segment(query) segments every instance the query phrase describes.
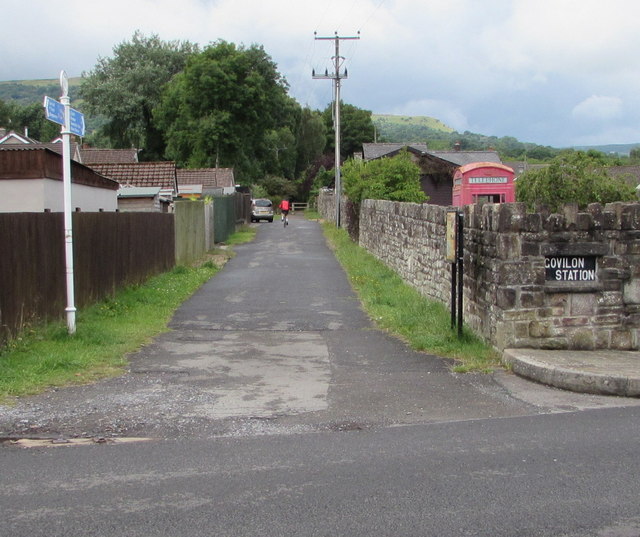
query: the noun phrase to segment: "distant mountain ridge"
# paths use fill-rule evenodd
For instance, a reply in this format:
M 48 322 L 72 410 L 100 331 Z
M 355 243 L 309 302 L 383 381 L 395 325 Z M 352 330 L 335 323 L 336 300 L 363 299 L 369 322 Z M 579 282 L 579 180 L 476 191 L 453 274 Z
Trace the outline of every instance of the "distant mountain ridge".
M 43 79 L 41 80 L 28 80 L 0 81 L 0 99 L 6 102 L 13 101 L 22 106 L 32 105 L 35 101 L 41 103 L 46 95 L 56 99 L 61 95 L 61 90 L 59 80 L 55 79 Z M 81 82 L 81 77 L 68 78 L 69 86 L 69 94 L 72 100 L 77 99 L 78 92 Z
M 640 147 L 640 141 L 639 143 L 627 144 L 610 144 L 606 145 L 586 146 L 574 146 L 574 149 L 579 150 L 587 151 L 591 149 L 607 154 L 616 153 L 614 154 L 629 156 L 630 152 L 632 149 Z

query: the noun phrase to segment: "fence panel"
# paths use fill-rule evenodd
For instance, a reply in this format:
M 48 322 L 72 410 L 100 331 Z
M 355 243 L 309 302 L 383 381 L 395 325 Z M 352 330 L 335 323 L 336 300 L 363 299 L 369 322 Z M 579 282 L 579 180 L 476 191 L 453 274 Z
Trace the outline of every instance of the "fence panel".
M 144 282 L 149 276 L 169 270 L 175 263 L 174 219 L 172 214 L 150 213 L 73 213 L 74 262 L 74 288 L 76 305 L 81 307 L 111 294 L 119 287 Z M 0 344 L 30 322 L 64 317 L 66 303 L 63 213 L 0 213 L 0 243 L 2 247 L 0 258 Z
M 235 230 L 236 223 L 235 208 L 235 196 L 214 197 L 214 239 L 215 243 L 223 243 Z
M 184 201 L 177 201 L 174 206 L 175 214 L 176 246 L 176 262 L 179 264 L 188 264 L 202 258 L 206 250 L 205 207 L 205 201 L 196 201 L 186 200 Z

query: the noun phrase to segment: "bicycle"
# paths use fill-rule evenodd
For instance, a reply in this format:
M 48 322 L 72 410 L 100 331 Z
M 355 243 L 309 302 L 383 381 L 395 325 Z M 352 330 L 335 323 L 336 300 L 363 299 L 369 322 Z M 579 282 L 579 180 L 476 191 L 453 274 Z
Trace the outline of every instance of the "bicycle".
M 289 215 L 285 214 L 283 216 L 282 222 L 283 220 L 283 227 L 287 227 L 288 225 L 288 216 Z

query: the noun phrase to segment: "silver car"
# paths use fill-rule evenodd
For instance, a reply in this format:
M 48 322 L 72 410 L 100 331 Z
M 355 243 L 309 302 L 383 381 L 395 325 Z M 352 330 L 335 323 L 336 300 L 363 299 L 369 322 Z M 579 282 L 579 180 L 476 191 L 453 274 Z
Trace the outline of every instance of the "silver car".
M 256 222 L 262 220 L 266 220 L 270 222 L 273 222 L 274 213 L 272 203 L 269 199 L 253 199 L 251 206 L 251 222 Z

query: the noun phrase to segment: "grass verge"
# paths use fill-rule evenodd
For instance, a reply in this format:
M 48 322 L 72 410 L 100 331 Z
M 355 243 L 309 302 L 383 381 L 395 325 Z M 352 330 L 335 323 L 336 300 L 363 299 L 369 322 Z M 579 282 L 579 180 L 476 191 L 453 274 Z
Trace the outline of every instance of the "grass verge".
M 443 304 L 426 299 L 413 288 L 403 282 L 397 274 L 352 241 L 344 230 L 338 229 L 331 223 L 323 224 L 325 234 L 339 261 L 344 268 L 366 311 L 378 326 L 398 336 L 408 343 L 413 349 L 426 352 L 455 360 L 454 372 L 488 372 L 501 365 L 498 353 L 469 330 L 464 327 L 462 337 L 458 338 L 457 330 L 452 330 L 450 312 Z
M 8 402 L 14 397 L 38 393 L 52 387 L 92 382 L 96 379 L 120 375 L 128 363 L 126 355 L 137 350 L 157 335 L 167 330 L 167 325 L 174 311 L 204 283 L 214 275 L 232 254 L 230 250 L 219 249 L 203 265 L 190 267 L 178 266 L 171 271 L 149 279 L 145 284 L 122 289 L 113 297 L 80 310 L 76 319 L 76 334 L 69 337 L 65 321 L 50 323 L 27 330 L 0 350 L 0 402 Z M 242 229 L 228 240 L 226 245 L 248 242 L 255 235 L 255 231 Z

